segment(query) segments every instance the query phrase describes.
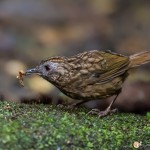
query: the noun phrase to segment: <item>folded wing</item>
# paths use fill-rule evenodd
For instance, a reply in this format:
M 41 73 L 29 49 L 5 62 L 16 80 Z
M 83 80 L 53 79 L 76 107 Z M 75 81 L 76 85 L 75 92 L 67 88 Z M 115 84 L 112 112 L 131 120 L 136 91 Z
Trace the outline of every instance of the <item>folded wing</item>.
M 86 76 L 83 76 L 83 79 L 86 81 L 80 86 L 84 86 L 90 84 L 102 84 L 106 83 L 115 78 L 119 76 L 124 75 L 124 74 L 129 68 L 129 57 L 125 56 L 110 52 L 111 51 L 93 51 L 92 57 L 96 60 L 98 60 L 98 58 L 103 58 L 102 60 L 97 63 L 94 62 L 92 66 L 92 70 L 90 67 L 89 70 L 90 70 Z

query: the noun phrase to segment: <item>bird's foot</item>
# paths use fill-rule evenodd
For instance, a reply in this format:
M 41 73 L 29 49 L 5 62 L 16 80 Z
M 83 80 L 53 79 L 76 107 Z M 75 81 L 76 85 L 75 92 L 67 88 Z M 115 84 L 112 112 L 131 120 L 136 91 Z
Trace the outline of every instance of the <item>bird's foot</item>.
M 87 102 L 83 101 L 80 101 L 78 102 L 74 102 L 66 107 L 69 109 L 74 109 L 83 104 Z
M 102 111 L 101 111 L 98 109 L 93 109 L 87 113 L 90 114 L 94 114 L 98 115 L 99 119 L 100 118 L 104 117 L 110 114 L 112 114 L 118 112 L 118 109 L 114 109 L 112 110 L 108 108 L 106 110 Z
M 71 110 L 75 108 L 75 106 L 71 104 L 72 105 L 68 105 L 58 104 L 57 107 L 62 109 Z
M 72 104 L 66 106 L 66 109 L 71 110 L 76 108 L 76 103 L 72 103 Z
M 79 101 L 81 102 L 74 102 L 71 104 L 67 104 L 65 105 L 61 104 L 57 105 L 58 107 L 63 108 L 70 110 L 71 108 L 71 110 L 74 109 L 78 109 L 76 108 L 84 103 L 86 102 L 82 101 Z

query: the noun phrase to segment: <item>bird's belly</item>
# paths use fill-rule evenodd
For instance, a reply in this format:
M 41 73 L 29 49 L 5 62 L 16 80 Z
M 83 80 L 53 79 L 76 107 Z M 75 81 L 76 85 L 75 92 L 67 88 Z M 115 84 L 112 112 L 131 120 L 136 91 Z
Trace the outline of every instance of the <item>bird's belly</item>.
M 80 85 L 76 86 L 71 85 L 70 87 L 67 87 L 63 89 L 60 89 L 63 93 L 70 97 L 74 99 L 84 100 L 88 100 L 101 99 L 109 97 L 118 93 L 122 87 L 123 81 L 122 77 L 116 77 L 118 78 L 114 78 L 113 80 L 103 84 L 95 83 L 97 84 L 87 85 L 86 85 L 82 87 Z

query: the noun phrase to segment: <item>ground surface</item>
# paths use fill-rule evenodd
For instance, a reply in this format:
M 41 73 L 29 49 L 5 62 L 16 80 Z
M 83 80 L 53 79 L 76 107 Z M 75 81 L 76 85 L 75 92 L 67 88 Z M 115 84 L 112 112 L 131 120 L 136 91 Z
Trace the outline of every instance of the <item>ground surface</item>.
M 0 102 L 0 149 L 16 149 L 14 150 L 23 149 L 50 149 L 54 150 L 73 149 L 114 149 L 133 149 L 133 142 L 141 142 L 140 150 L 141 149 L 150 147 L 150 118 L 147 116 L 143 116 L 132 114 L 125 114 L 117 113 L 119 114 L 109 116 L 102 119 L 98 119 L 97 116 L 86 115 L 88 111 L 87 109 L 80 108 L 76 110 L 67 110 L 55 106 L 45 105 L 31 105 L 19 104 L 7 102 Z

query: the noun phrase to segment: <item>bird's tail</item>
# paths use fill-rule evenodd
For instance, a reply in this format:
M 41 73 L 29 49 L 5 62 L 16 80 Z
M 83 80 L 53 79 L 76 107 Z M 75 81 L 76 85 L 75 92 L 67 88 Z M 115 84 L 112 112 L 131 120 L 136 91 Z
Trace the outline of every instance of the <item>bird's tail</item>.
M 131 68 L 133 68 L 139 66 L 143 64 L 149 63 L 150 61 L 150 51 L 146 51 L 144 52 L 138 53 L 130 56 L 130 64 L 129 64 Z

